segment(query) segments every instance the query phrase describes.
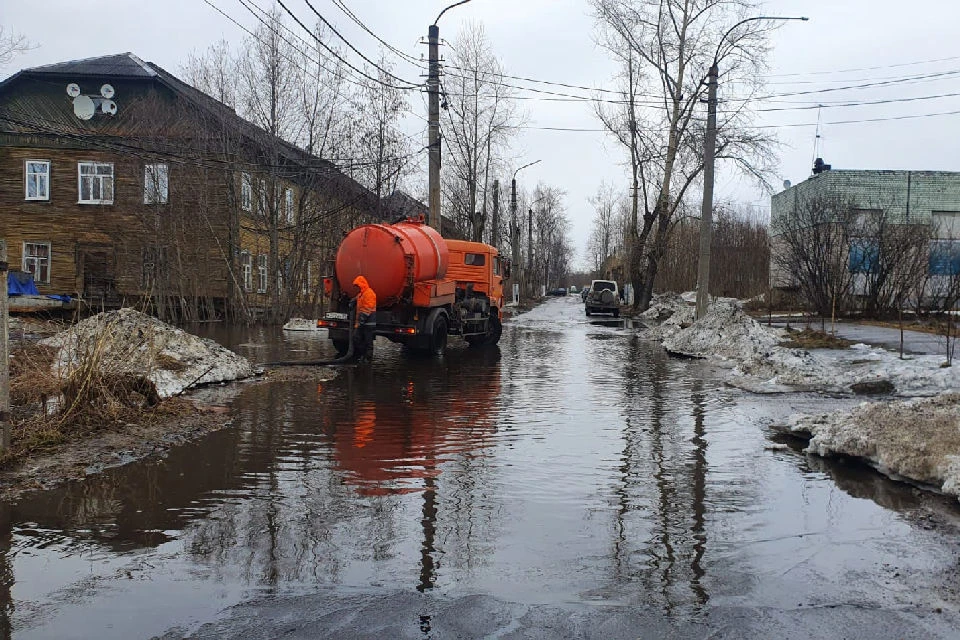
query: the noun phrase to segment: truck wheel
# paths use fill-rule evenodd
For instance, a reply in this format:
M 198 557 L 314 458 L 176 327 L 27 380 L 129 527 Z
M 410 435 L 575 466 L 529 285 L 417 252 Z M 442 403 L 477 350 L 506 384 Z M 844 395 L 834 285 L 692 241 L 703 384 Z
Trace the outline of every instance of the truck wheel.
M 347 340 L 333 339 L 332 342 L 335 350 L 338 357 L 343 357 L 347 352 L 349 348 L 349 341 Z
M 489 325 L 488 332 L 478 344 L 486 346 L 492 346 L 497 344 L 502 335 L 502 325 L 499 319 L 496 315 L 491 315 L 488 320 Z
M 433 329 L 430 338 L 430 352 L 436 355 L 442 355 L 446 348 L 448 335 L 447 334 L 447 323 L 446 318 L 442 315 L 438 315 L 433 325 Z

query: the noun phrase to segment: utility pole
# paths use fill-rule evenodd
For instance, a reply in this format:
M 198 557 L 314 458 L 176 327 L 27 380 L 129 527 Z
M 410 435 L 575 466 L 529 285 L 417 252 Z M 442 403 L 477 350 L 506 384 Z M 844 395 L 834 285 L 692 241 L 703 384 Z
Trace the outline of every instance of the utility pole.
M 428 204 L 429 212 L 428 224 L 436 230 L 441 233 L 441 193 L 440 180 L 441 158 L 441 144 L 439 114 L 440 73 L 439 54 L 439 30 L 438 23 L 441 17 L 450 9 L 465 4 L 471 0 L 458 0 L 445 8 L 439 13 L 433 24 L 428 27 L 428 54 L 429 60 L 427 85 L 428 99 L 428 129 L 429 169 L 428 182 L 429 200 Z
M 439 27 L 434 23 L 428 27 L 428 38 L 429 60 L 427 87 L 428 97 L 428 135 L 429 157 L 429 217 L 428 224 L 439 232 L 441 231 L 440 174 L 441 158 L 439 116 Z
M 5 239 L 0 239 L 0 452 L 5 452 L 10 449 L 11 443 L 9 368 L 8 297 L 8 260 L 6 243 Z
M 532 216 L 532 207 L 528 211 L 528 253 L 527 278 L 528 294 L 531 298 L 534 297 L 533 267 Z
M 511 183 L 510 220 L 511 260 L 513 272 L 513 281 L 518 284 L 522 283 L 520 244 L 520 227 L 517 218 L 517 209 L 516 180 L 514 176 Z
M 490 244 L 499 249 L 499 181 L 494 179 L 493 186 L 493 207 L 491 229 L 491 240 Z
M 704 176 L 703 199 L 701 214 L 696 305 L 696 320 L 700 319 L 706 314 L 709 304 L 709 287 L 712 232 L 712 217 L 716 140 L 716 121 L 718 78 L 718 66 L 716 62 L 711 66 L 707 76 L 708 90 L 708 112 L 704 154 Z
M 723 45 L 727 37 L 740 26 L 751 21 L 787 21 L 794 20 L 807 21 L 808 17 L 755 16 L 741 20 L 728 29 L 718 41 L 716 51 L 707 77 L 708 91 L 708 119 L 704 145 L 704 187 L 701 217 L 696 306 L 696 320 L 701 319 L 706 313 L 709 306 L 709 297 L 710 259 L 712 235 L 712 217 L 717 126 L 716 119 L 718 76 L 718 63 Z

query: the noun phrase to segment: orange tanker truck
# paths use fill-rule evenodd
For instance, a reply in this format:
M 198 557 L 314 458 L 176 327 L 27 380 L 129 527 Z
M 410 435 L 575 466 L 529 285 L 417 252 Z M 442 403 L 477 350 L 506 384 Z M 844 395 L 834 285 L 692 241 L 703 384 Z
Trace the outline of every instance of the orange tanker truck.
M 330 311 L 316 323 L 329 330 L 329 337 L 340 355 L 345 354 L 349 348 L 351 316 L 350 300 L 359 293 L 352 283 L 357 276 L 364 275 L 377 297 L 377 315 L 376 334 L 415 350 L 443 353 L 450 335 L 462 336 L 470 345 L 492 345 L 499 341 L 502 329 L 503 283 L 509 276 L 509 262 L 499 256 L 496 247 L 482 243 L 446 239 L 418 218 L 391 224 L 367 224 L 351 230 L 341 243 L 335 257 L 335 275 L 324 279 L 325 289 L 330 298 Z

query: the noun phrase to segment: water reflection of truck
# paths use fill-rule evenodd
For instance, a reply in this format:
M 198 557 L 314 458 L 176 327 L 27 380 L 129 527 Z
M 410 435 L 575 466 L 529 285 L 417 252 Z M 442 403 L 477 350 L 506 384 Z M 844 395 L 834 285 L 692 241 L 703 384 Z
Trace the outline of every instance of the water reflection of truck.
M 461 336 L 472 345 L 492 345 L 498 342 L 502 331 L 503 281 L 509 277 L 509 262 L 499 256 L 496 247 L 482 243 L 444 239 L 435 230 L 418 220 L 412 219 L 394 224 L 367 224 L 352 230 L 341 243 L 335 258 L 335 275 L 324 279 L 325 288 L 330 297 L 331 311 L 318 321 L 318 327 L 326 327 L 338 353 L 345 354 L 349 345 L 350 301 L 358 293 L 352 282 L 356 276 L 363 275 L 376 293 L 378 302 L 376 334 L 414 349 L 439 353 L 445 350 L 449 334 Z

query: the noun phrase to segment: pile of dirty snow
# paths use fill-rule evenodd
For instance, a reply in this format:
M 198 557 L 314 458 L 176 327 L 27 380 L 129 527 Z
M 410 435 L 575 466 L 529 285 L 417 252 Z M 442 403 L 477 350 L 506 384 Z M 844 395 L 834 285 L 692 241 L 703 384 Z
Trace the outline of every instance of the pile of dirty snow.
M 840 455 L 854 457 L 867 461 L 883 473 L 938 487 L 945 493 L 960 497 L 960 393 L 952 392 L 925 399 L 882 403 L 864 403 L 851 411 L 843 411 L 816 416 L 795 417 L 788 428 L 793 432 L 812 436 L 807 451 L 822 456 Z
M 59 349 L 54 361 L 55 371 L 62 375 L 91 358 L 99 359 L 98 368 L 113 374 L 140 374 L 155 384 L 159 397 L 171 397 L 192 386 L 240 379 L 252 376 L 254 372 L 249 361 L 211 340 L 198 337 L 130 308 L 104 312 L 83 321 L 40 343 Z
M 694 309 L 680 296 L 665 295 L 656 297 L 648 311 L 641 315 L 645 321 L 658 324 L 645 334 L 648 338 L 659 340 L 670 353 L 719 361 L 731 367 L 733 385 L 758 393 L 816 389 L 832 392 L 859 392 L 863 388 L 884 389 L 902 396 L 929 396 L 960 388 L 960 367 L 941 367 L 942 356 L 914 356 L 905 360 L 881 348 L 858 344 L 846 350 L 822 350 L 810 351 L 779 346 L 786 334 L 782 329 L 765 327 L 745 313 L 737 302 L 729 299 L 718 299 L 711 305 L 706 316 L 698 321 L 693 321 Z
M 639 318 L 649 326 L 647 337 L 661 341 L 689 326 L 695 321 L 695 308 L 680 295 L 669 293 L 654 295 L 647 310 L 640 314 Z
M 291 318 L 282 328 L 286 331 L 314 331 L 319 330 L 316 323 L 318 321 L 302 318 Z

